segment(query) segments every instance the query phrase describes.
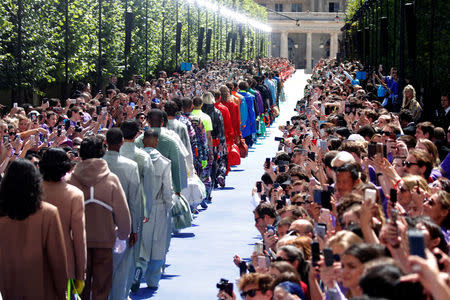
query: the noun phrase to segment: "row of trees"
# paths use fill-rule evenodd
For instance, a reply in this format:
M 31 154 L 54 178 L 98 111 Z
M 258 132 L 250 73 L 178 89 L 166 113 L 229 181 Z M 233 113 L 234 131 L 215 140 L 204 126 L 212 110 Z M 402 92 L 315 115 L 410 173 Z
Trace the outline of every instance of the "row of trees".
M 401 86 L 412 82 L 420 98 L 425 104 L 425 111 L 429 117 L 440 104 L 440 93 L 450 91 L 450 83 L 448 79 L 450 75 L 450 45 L 449 41 L 450 31 L 450 20 L 447 15 L 450 10 L 450 0 L 353 0 L 348 2 L 346 26 L 344 28 L 344 38 L 341 51 L 345 57 L 358 59 L 364 62 L 365 66 L 377 69 L 379 64 L 383 64 L 386 73 L 392 67 L 396 67 L 399 71 Z
M 71 84 L 80 81 L 102 83 L 112 74 L 116 74 L 120 77 L 129 78 L 131 74 L 138 74 L 148 78 L 154 76 L 159 69 L 173 71 L 179 68 L 180 62 L 203 62 L 207 59 L 244 59 L 254 57 L 266 52 L 267 42 L 260 48 L 262 40 L 267 40 L 266 35 L 253 28 L 242 26 L 222 17 L 217 13 L 198 8 L 193 1 L 161 0 L 0 0 L 0 90 L 9 91 L 6 95 L 8 101 L 12 98 L 19 101 L 25 101 L 34 95 L 67 96 Z M 251 0 L 217 0 L 217 4 L 226 6 L 263 22 L 267 19 L 266 11 Z M 204 44 L 208 28 L 212 29 L 211 48 L 209 55 L 197 56 L 197 46 L 198 32 L 201 27 L 205 28 Z M 131 42 L 129 51 L 125 52 L 125 43 L 126 11 L 131 17 Z M 226 53 L 226 42 L 230 32 L 235 33 L 236 53 Z M 176 30 L 177 22 L 182 23 L 181 48 L 180 54 L 176 54 Z M 240 53 L 241 37 L 243 49 Z

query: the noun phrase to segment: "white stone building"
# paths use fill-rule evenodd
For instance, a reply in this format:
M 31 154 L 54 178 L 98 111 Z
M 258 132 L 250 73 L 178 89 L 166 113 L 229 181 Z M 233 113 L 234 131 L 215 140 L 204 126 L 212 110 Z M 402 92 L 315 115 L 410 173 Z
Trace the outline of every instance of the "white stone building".
M 276 57 L 289 57 L 295 64 L 296 68 L 305 68 L 307 72 L 310 72 L 313 65 L 321 58 L 335 57 L 338 52 L 339 40 L 341 33 L 340 28 L 344 26 L 345 22 L 345 10 L 346 0 L 254 0 L 259 4 L 267 8 L 268 14 L 268 23 L 272 27 L 272 31 L 269 36 L 269 46 L 268 55 Z

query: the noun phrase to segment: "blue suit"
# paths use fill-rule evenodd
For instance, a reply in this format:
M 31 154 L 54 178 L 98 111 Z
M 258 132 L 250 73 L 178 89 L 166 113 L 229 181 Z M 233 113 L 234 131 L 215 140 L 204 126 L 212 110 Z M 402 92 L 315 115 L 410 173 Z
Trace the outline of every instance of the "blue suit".
M 244 91 L 237 91 L 240 95 L 244 96 L 247 108 L 248 115 L 245 128 L 242 131 L 242 135 L 244 138 L 253 134 L 256 133 L 256 118 L 255 114 L 254 107 L 255 96 L 254 96 L 248 92 Z

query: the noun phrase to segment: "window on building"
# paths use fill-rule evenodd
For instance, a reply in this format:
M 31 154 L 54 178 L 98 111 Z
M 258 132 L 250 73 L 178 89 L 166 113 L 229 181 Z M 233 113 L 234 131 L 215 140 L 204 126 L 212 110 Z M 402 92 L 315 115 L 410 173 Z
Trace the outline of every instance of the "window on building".
M 279 3 L 275 3 L 275 11 L 278 12 L 282 12 L 283 10 L 283 4 Z
M 337 2 L 329 2 L 329 12 L 338 12 L 339 10 L 339 4 L 341 3 Z
M 300 3 L 293 3 L 291 6 L 291 11 L 294 12 L 302 12 L 302 4 Z

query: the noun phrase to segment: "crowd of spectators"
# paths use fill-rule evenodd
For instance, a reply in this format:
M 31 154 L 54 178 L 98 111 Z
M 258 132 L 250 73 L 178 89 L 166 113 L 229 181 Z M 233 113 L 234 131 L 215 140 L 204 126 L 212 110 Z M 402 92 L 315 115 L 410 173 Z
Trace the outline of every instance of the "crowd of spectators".
M 233 260 L 241 272 L 238 287 L 243 299 L 437 299 L 450 299 L 450 258 L 449 253 L 450 231 L 450 170 L 448 113 L 450 109 L 448 94 L 442 94 L 440 107 L 434 115 L 436 119 L 426 120 L 422 114 L 423 102 L 416 98 L 414 87 L 409 84 L 399 91 L 396 70 L 392 69 L 389 76 L 383 76 L 381 66 L 378 73 L 368 76 L 359 62 L 340 62 L 331 59 L 319 61 L 306 85 L 303 98 L 296 103 L 296 114 L 279 128 L 279 150 L 274 157 L 265 158 L 264 173 L 253 189 L 251 201 L 256 228 L 262 236 L 262 241 L 256 243 L 251 259 L 241 259 L 237 254 Z M 217 296 L 221 299 L 236 299 L 235 294 L 222 283 Z
M 284 99 L 283 83 L 295 69 L 286 58 L 260 58 L 254 61 L 232 62 L 211 62 L 203 69 L 193 66 L 192 70 L 167 76 L 162 70 L 156 80 L 144 81 L 136 75 L 121 90 L 117 86 L 117 77 L 111 76 L 107 89 L 93 92 L 89 84 L 81 83 L 77 85 L 72 97 L 63 101 L 55 98 L 45 99 L 38 106 L 14 103 L 9 111 L 3 106 L 0 127 L 2 135 L 0 143 L 0 268 L 0 293 L 6 299 L 58 299 L 78 295 L 83 299 L 127 299 L 129 292 L 137 292 L 143 277 L 149 288 L 157 288 L 163 271 L 172 233 L 190 226 L 199 205 L 205 209 L 212 200 L 212 189 L 224 186 L 231 166 L 240 164 L 240 159 L 246 157 L 248 149 L 279 114 L 278 103 Z

